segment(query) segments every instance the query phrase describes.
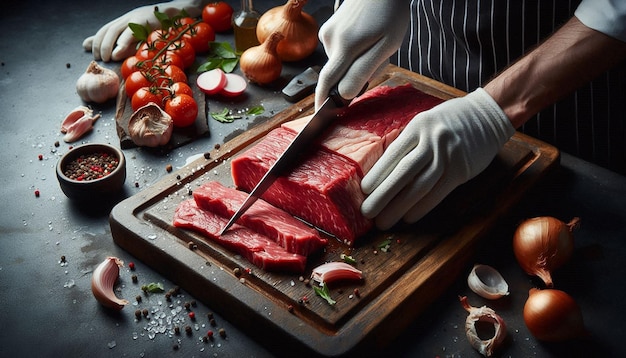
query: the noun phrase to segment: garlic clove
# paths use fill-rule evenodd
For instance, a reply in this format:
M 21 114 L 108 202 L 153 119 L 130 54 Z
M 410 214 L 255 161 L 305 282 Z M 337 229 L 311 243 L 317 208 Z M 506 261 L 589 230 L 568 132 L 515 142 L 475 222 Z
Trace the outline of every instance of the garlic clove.
M 86 115 L 92 116 L 93 110 L 85 106 L 81 105 L 72 110 L 64 119 L 61 124 L 61 132 L 66 133 L 69 127 L 80 119 Z
M 91 287 L 93 295 L 100 303 L 106 307 L 117 310 L 121 310 L 125 305 L 130 304 L 128 300 L 116 297 L 113 289 L 119 275 L 119 267 L 123 267 L 123 261 L 115 257 L 107 257 L 104 261 L 97 266 L 92 275 Z
M 171 137 L 173 130 L 173 121 L 171 116 L 164 111 L 156 103 L 151 103 L 139 108 L 132 114 L 128 124 L 128 129 L 129 135 L 134 143 L 139 146 L 155 147 L 167 144 Z
M 509 288 L 507 283 L 499 272 L 491 266 L 479 264 L 475 264 L 467 279 L 468 287 L 474 292 L 484 298 L 491 299 L 497 299 L 509 294 Z
M 492 356 L 495 350 L 497 350 L 504 340 L 506 336 L 506 326 L 504 320 L 492 309 L 486 306 L 483 306 L 479 308 L 470 306 L 467 301 L 467 296 L 458 297 L 465 310 L 469 312 L 465 324 L 466 335 L 473 348 L 474 348 L 484 356 L 488 357 Z M 486 339 L 481 339 L 478 333 L 476 325 L 479 322 L 487 323 L 493 325 L 494 331 L 493 337 Z
M 63 139 L 65 142 L 70 143 L 75 141 L 79 139 L 93 128 L 94 122 L 102 115 L 98 114 L 91 117 L 91 110 L 89 113 L 84 115 L 67 127 L 65 129 L 65 135 Z
M 362 279 L 362 271 L 357 269 L 353 266 L 344 262 L 328 262 L 313 269 L 311 276 L 313 280 L 319 282 L 321 286 L 322 284 L 340 280 L 358 280 Z

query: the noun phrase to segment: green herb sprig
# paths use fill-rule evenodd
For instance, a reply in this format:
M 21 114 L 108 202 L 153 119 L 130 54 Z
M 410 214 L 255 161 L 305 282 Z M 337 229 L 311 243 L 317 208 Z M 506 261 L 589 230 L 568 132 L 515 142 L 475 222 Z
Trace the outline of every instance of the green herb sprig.
M 229 42 L 211 42 L 209 52 L 207 56 L 207 61 L 199 66 L 197 70 L 198 73 L 209 71 L 213 69 L 219 68 L 228 73 L 232 72 L 236 67 L 239 61 L 239 57 L 240 57 L 232 47 Z
M 326 283 L 323 283 L 322 287 L 318 287 L 314 286 L 313 288 L 316 294 L 326 300 L 328 304 L 332 306 L 336 304 L 336 301 L 330 296 L 330 292 Z
M 238 119 L 245 117 L 243 115 L 235 114 L 234 115 L 233 111 L 227 108 L 223 108 L 221 112 L 211 112 L 210 114 L 213 118 L 219 122 L 224 123 L 231 123 Z M 260 105 L 254 106 L 248 109 L 245 113 L 246 116 L 253 116 L 260 115 L 264 113 L 264 107 Z

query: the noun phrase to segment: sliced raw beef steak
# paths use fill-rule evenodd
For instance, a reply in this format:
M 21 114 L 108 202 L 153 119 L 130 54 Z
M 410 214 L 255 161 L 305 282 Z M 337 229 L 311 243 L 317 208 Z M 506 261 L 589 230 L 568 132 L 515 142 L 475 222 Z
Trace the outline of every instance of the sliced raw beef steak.
M 336 236 L 349 244 L 353 244 L 355 239 L 371 228 L 372 223 L 361 215 L 360 206 L 365 196 L 360 189 L 360 181 L 405 126 L 417 113 L 429 109 L 443 101 L 420 91 L 409 85 L 393 87 L 380 86 L 371 90 L 353 102 L 331 128 L 321 137 L 319 149 L 313 149 L 288 176 L 279 178 L 263 196 L 266 201 Z M 283 151 L 308 119 L 300 119 L 272 131 L 263 139 L 241 155 L 233 160 L 231 168 L 235 185 L 246 192 L 251 190 Z
M 268 237 L 274 240 L 289 252 L 307 256 L 325 246 L 328 241 L 319 235 L 318 231 L 305 224 L 283 210 L 271 205 L 260 198 L 245 212 L 237 222 L 242 225 Z M 198 206 L 204 209 L 215 213 L 223 217 L 230 218 L 246 199 L 249 194 L 232 188 L 228 188 L 216 181 L 212 181 L 203 184 L 193 191 L 193 196 Z
M 226 224 L 228 219 L 198 207 L 194 199 L 190 199 L 180 203 L 176 209 L 173 223 L 175 227 L 191 229 L 202 234 L 221 245 L 240 254 L 253 264 L 267 271 L 290 272 L 302 273 L 306 265 L 306 257 L 301 255 L 288 252 L 274 241 L 265 236 L 235 223 L 227 232 L 220 236 L 220 231 Z
M 353 241 L 356 233 L 363 233 L 371 228 L 372 222 L 361 215 L 360 208 L 364 195 L 361 190 L 357 167 L 355 163 L 341 156 L 322 150 L 311 152 L 288 176 L 280 176 L 262 196 L 267 202 L 307 221 L 349 243 Z M 231 164 L 233 179 L 237 187 L 245 191 L 251 191 L 296 135 L 293 131 L 282 128 L 277 128 L 269 133 L 260 141 L 242 155 L 234 159 Z

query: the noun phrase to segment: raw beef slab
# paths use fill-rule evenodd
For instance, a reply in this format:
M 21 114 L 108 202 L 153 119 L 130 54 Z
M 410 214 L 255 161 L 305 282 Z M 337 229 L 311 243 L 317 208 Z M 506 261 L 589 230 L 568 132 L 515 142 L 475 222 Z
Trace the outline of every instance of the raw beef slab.
M 302 273 L 306 265 L 306 256 L 287 252 L 285 249 L 269 238 L 238 224 L 234 224 L 227 232 L 220 236 L 220 231 L 226 224 L 228 219 L 198 207 L 194 199 L 189 199 L 180 203 L 176 209 L 173 223 L 175 227 L 191 229 L 202 234 L 221 245 L 240 254 L 253 264 L 267 271 L 288 272 Z
M 274 240 L 289 252 L 307 256 L 327 245 L 327 239 L 320 237 L 318 231 L 303 223 L 286 212 L 259 199 L 239 218 L 238 223 L 254 231 L 264 235 Z M 193 197 L 199 207 L 227 218 L 231 217 L 247 198 L 247 193 L 226 187 L 218 182 L 212 181 L 203 184 L 193 191 Z
M 371 228 L 371 221 L 363 217 L 360 212 L 360 203 L 365 199 L 359 184 L 358 168 L 355 163 L 343 157 L 320 149 L 311 153 L 286 176 L 279 177 L 261 197 L 269 203 L 309 222 L 341 239 L 351 242 L 355 232 L 363 233 Z M 276 128 L 242 156 L 235 158 L 231 164 L 233 179 L 237 187 L 245 191 L 251 191 L 274 162 L 295 136 L 293 131 L 282 128 Z
M 409 121 L 418 113 L 441 103 L 441 99 L 428 95 L 408 85 L 393 87 L 379 86 L 355 100 L 323 137 L 318 148 L 311 151 L 289 175 L 279 178 L 262 197 L 268 202 L 324 230 L 349 244 L 372 227 L 372 222 L 361 215 L 360 206 L 365 196 L 360 189 L 360 181 Z M 231 168 L 233 180 L 237 188 L 250 192 L 308 119 L 300 119 L 272 131 L 261 141 L 232 161 Z

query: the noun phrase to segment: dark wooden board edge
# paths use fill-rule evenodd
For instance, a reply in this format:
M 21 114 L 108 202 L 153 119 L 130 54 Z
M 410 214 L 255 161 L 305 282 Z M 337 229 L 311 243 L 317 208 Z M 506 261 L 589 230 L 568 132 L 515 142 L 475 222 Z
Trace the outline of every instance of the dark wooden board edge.
M 148 222 L 142 222 L 138 217 L 140 212 L 157 201 L 178 182 L 173 172 L 158 184 L 118 204 L 111 213 L 111 226 L 113 237 L 117 244 L 128 250 L 203 301 L 210 302 L 212 307 L 261 342 L 281 337 L 281 347 L 298 347 L 305 352 L 332 356 L 345 354 L 352 351 L 382 346 L 421 312 L 414 307 L 425 307 L 452 282 L 469 259 L 477 243 L 476 239 L 486 232 L 498 218 L 494 215 L 475 219 L 466 225 L 467 231 L 460 237 L 453 235 L 439 242 L 429 254 L 407 270 L 387 291 L 381 293 L 378 299 L 372 301 L 332 335 L 304 324 L 276 301 L 260 295 L 246 296 L 247 288 L 230 274 L 219 269 L 213 270 L 215 287 L 199 287 L 198 282 L 208 282 L 196 269 L 207 264 L 207 258 L 198 257 L 190 261 L 185 246 L 158 238 L 169 233 L 160 231 Z M 502 213 L 520 199 L 524 192 L 543 176 L 558 160 L 558 150 L 517 132 L 512 140 L 530 148 L 535 155 L 519 168 L 512 179 L 508 190 L 500 194 L 496 200 Z M 310 97 L 278 114 L 274 120 L 267 122 L 227 143 L 218 151 L 210 152 L 216 162 L 228 159 L 226 153 L 236 152 L 247 146 L 271 129 L 310 110 L 312 106 Z M 409 72 L 412 79 L 425 88 L 425 92 L 450 98 L 463 93 Z M 387 76 L 380 81 L 405 71 L 391 66 Z M 437 271 L 440 275 L 425 276 L 424 267 Z M 156 240 L 143 239 L 158 232 Z M 455 260 L 447 260 L 452 254 Z M 169 264 L 167 258 L 174 258 Z M 189 181 L 195 180 L 191 174 Z M 269 311 L 273 317 L 266 316 Z

